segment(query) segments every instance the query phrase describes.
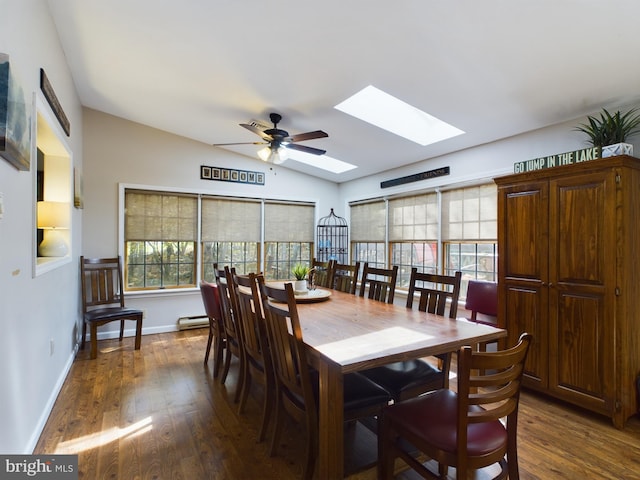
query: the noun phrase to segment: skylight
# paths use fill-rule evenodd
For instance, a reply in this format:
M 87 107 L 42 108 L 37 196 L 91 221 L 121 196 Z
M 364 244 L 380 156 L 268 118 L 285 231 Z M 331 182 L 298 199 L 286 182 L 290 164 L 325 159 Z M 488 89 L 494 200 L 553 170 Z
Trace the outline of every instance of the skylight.
M 370 85 L 334 107 L 339 110 L 376 126 L 424 146 L 432 144 L 465 133 L 465 132 L 414 107 L 375 87 Z
M 292 160 L 335 173 L 342 173 L 357 168 L 356 166 L 333 158 L 326 155 L 319 156 L 291 149 L 287 149 L 289 161 Z

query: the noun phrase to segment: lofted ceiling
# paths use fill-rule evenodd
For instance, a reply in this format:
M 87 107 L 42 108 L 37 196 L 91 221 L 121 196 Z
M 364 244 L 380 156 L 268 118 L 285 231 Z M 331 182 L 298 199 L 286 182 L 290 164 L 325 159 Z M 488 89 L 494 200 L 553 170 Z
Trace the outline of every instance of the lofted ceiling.
M 258 141 L 259 137 L 238 125 L 255 119 L 268 123 L 270 111 L 284 116 L 279 126 L 291 134 L 323 129 L 330 137 L 307 141 L 302 144 L 323 149 L 332 157 L 358 166 L 340 175 L 290 160 L 281 165 L 339 183 L 584 116 L 601 109 L 638 103 L 640 96 L 640 38 L 637 33 L 640 7 L 638 0 L 454 0 L 344 1 L 243 0 L 48 0 L 82 105 L 208 144 Z M 454 138 L 424 147 L 340 112 L 333 107 L 370 84 L 466 132 Z M 257 160 L 258 147 L 251 145 L 224 147 Z

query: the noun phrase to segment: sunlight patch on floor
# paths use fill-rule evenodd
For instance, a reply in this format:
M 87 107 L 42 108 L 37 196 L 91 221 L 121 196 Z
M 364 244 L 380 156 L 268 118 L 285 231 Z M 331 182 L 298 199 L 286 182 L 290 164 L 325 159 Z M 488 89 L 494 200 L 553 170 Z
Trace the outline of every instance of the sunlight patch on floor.
M 55 454 L 76 454 L 88 450 L 103 446 L 114 441 L 137 436 L 152 430 L 152 417 L 149 416 L 125 428 L 114 427 L 75 439 L 59 443 L 56 449 Z

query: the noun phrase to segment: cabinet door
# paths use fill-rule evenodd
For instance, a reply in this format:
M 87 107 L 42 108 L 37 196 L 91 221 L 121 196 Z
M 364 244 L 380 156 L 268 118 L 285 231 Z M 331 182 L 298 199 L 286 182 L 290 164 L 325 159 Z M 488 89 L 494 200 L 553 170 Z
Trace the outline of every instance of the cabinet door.
M 548 316 L 547 311 L 548 291 L 547 287 L 548 269 L 548 181 L 525 184 L 507 185 L 500 188 L 498 197 L 499 220 L 498 227 L 499 249 L 499 323 L 508 329 L 508 346 L 514 345 L 522 331 L 533 334 L 533 341 L 528 354 L 523 383 L 531 387 L 546 388 L 548 381 L 548 363 L 547 344 Z
M 604 413 L 611 411 L 613 396 L 614 329 L 616 244 L 616 188 L 614 171 L 609 170 L 559 179 L 550 181 L 550 209 L 549 318 L 550 322 L 549 339 L 549 388 L 556 396 Z

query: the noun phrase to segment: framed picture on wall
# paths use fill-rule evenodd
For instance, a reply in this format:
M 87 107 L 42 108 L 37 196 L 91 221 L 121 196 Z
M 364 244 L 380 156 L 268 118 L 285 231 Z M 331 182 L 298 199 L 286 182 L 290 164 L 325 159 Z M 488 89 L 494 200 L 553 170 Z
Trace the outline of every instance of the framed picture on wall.
M 27 103 L 24 91 L 10 67 L 9 56 L 0 52 L 0 155 L 19 170 L 28 171 L 30 167 L 31 144 L 30 107 Z

